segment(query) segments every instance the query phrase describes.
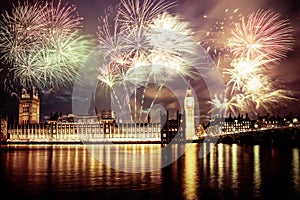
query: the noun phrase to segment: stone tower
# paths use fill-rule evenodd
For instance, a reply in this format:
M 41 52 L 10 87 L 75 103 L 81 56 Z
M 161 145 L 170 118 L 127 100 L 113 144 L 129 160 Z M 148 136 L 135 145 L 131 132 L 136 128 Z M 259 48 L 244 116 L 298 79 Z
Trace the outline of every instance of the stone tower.
M 186 93 L 184 101 L 184 108 L 185 114 L 184 112 L 185 122 L 185 131 L 186 139 L 191 139 L 194 137 L 195 133 L 195 126 L 194 109 L 194 97 L 192 91 L 190 87 L 190 85 L 188 82 L 188 87 Z
M 19 100 L 19 116 L 18 120 L 19 124 L 38 124 L 40 121 L 40 99 L 38 90 L 34 87 L 33 88 L 27 89 L 23 88 L 22 91 L 21 96 Z
M 6 117 L 4 117 L 0 115 L 0 142 L 6 141 L 8 138 L 7 139 L 8 135 L 8 118 Z

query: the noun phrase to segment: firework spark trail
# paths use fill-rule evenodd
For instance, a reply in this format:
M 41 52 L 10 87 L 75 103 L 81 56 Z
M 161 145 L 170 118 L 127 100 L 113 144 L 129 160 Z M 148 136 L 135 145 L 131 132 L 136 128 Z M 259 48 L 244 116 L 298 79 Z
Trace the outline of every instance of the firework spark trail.
M 175 74 L 179 74 L 187 77 L 191 76 L 191 72 L 190 68 L 194 64 L 191 56 L 196 54 L 196 42 L 192 36 L 193 32 L 190 28 L 189 23 L 185 21 L 177 15 L 174 16 L 166 12 L 164 12 L 156 17 L 152 21 L 149 25 L 147 37 L 149 42 L 152 49 L 150 54 L 152 69 L 155 70 L 149 73 L 154 76 L 157 74 L 161 75 L 165 74 L 165 77 L 161 80 L 168 80 Z M 148 76 L 142 97 L 141 104 L 141 110 L 143 111 L 145 93 L 149 83 L 149 81 L 152 76 Z M 156 95 L 151 104 L 152 106 L 157 97 Z M 159 71 L 165 69 L 164 73 Z M 158 92 L 159 93 L 162 87 L 161 86 Z M 149 111 L 152 107 L 151 105 Z
M 76 31 L 67 37 L 61 38 L 55 41 L 53 40 L 46 46 L 43 48 L 38 50 L 38 52 L 36 48 L 32 53 L 25 54 L 23 58 L 15 61 L 12 69 L 14 72 L 14 76 L 17 81 L 18 76 L 23 78 L 28 79 L 28 81 L 26 80 L 21 81 L 21 85 L 25 87 L 37 86 L 39 88 L 49 89 L 53 87 L 54 88 L 60 88 L 65 87 L 70 84 L 72 84 L 72 82 L 76 77 L 80 62 L 85 59 L 85 55 L 89 54 L 88 53 L 90 44 L 85 36 L 81 36 Z
M 228 45 L 228 39 L 231 35 L 231 31 L 235 29 L 235 24 L 239 22 L 242 16 L 241 11 L 237 8 L 235 9 L 225 9 L 221 19 L 219 17 L 208 15 L 203 16 L 207 23 L 211 23 L 210 20 L 213 19 L 214 23 L 211 28 L 207 31 L 199 30 L 200 39 L 200 43 L 206 50 L 215 61 L 218 70 L 223 70 L 221 69 L 226 67 L 230 62 L 230 53 Z M 203 36 L 203 32 L 205 33 Z
M 292 49 L 293 42 L 292 29 L 288 20 L 281 20 L 279 14 L 269 11 L 265 11 L 260 9 L 246 17 L 243 17 L 234 24 L 234 29 L 231 28 L 229 32 L 223 34 L 230 37 L 224 45 L 228 50 L 223 60 L 219 60 L 218 70 L 223 74 L 226 84 L 225 94 L 222 98 L 216 96 L 208 103 L 214 106 L 214 109 L 218 109 L 222 112 L 230 112 L 235 114 L 239 112 L 250 112 L 269 111 L 276 106 L 279 102 L 283 105 L 287 102 L 295 100 L 294 98 L 290 97 L 291 91 L 280 89 L 280 84 L 270 78 L 270 68 L 276 64 L 282 59 L 286 57 L 286 53 Z M 221 58 L 221 50 L 216 57 Z M 274 82 L 277 86 L 274 87 Z
M 127 85 L 131 83 L 136 87 L 136 83 L 135 80 L 136 75 L 129 75 L 135 73 L 131 70 L 135 68 L 130 69 L 122 74 L 118 74 L 112 73 L 110 64 L 111 65 L 117 64 L 115 63 L 114 63 L 111 62 L 107 65 L 106 65 L 99 67 L 99 71 L 98 80 L 100 80 L 102 84 L 103 89 L 107 91 L 108 88 L 112 92 L 113 98 L 114 99 L 116 100 L 118 109 L 120 109 L 121 113 L 126 113 L 125 111 L 126 105 L 120 103 L 122 102 L 126 102 L 126 98 L 129 98 L 126 96 L 122 96 L 118 95 L 116 91 L 126 91 L 126 95 L 130 94 L 128 93 L 129 89 Z M 131 108 L 129 104 L 127 104 L 129 112 L 132 112 Z M 129 76 L 134 76 L 134 79 L 130 79 L 132 78 Z M 127 76 L 126 80 L 122 79 Z M 121 89 L 117 87 L 122 87 Z M 132 117 L 131 120 L 132 122 Z
M 123 110 L 120 103 L 122 98 L 126 98 L 128 97 L 123 97 L 122 96 L 120 100 L 118 95 L 116 95 L 115 88 L 118 87 L 122 87 L 121 91 L 129 91 L 129 86 L 133 86 L 136 88 L 137 86 L 141 86 L 143 81 L 144 81 L 145 74 L 143 70 L 140 70 L 140 66 L 141 58 L 139 57 L 134 57 L 138 60 L 132 59 L 130 62 L 133 67 L 129 68 L 125 67 L 121 64 L 119 63 L 123 63 L 122 61 L 118 60 L 112 60 L 108 61 L 108 64 L 104 64 L 103 66 L 99 67 L 99 72 L 98 79 L 104 84 L 101 86 L 104 86 L 113 90 L 113 94 L 118 103 L 118 107 L 122 110 Z M 129 109 L 130 110 L 132 109 L 131 108 L 129 104 L 127 105 Z M 127 62 L 126 65 L 128 64 Z
M 117 11 L 116 15 L 112 15 L 112 9 L 109 8 L 105 16 L 99 20 L 101 24 L 98 28 L 99 49 L 104 53 L 105 62 L 114 63 L 110 73 L 117 77 L 113 79 L 115 86 L 119 86 L 123 84 L 125 91 L 128 91 L 126 80 L 135 87 L 134 94 L 135 114 L 137 109 L 137 87 L 143 87 L 142 96 L 140 110 L 144 110 L 145 93 L 151 78 L 155 81 L 167 81 L 174 75 L 178 74 L 184 77 L 190 77 L 194 75 L 190 70 L 193 65 L 192 56 L 196 54 L 197 45 L 193 37 L 193 32 L 189 27 L 189 23 L 185 22 L 181 17 L 167 13 L 167 10 L 175 5 L 175 3 L 170 3 L 164 0 L 158 1 L 147 1 L 141 2 L 137 0 L 123 1 L 117 6 Z M 110 87 L 111 82 L 104 79 L 100 75 L 99 80 Z M 112 18 L 114 23 L 109 23 Z M 151 103 L 152 106 L 156 98 Z M 139 74 L 135 74 L 138 70 Z M 143 75 L 140 76 L 141 71 Z
M 273 108 L 277 107 L 279 102 L 280 102 L 281 106 L 285 104 L 294 100 L 296 100 L 294 98 L 290 97 L 291 93 L 291 92 L 287 90 L 274 88 L 272 84 L 270 83 L 272 82 L 277 85 L 279 85 L 279 81 L 273 80 L 263 74 L 258 74 L 257 76 L 253 78 L 248 80 L 248 83 L 246 83 L 243 89 L 245 95 L 248 95 L 249 99 L 252 103 L 252 107 L 258 110 L 261 109 L 266 110 L 264 111 L 269 111 Z M 259 91 L 261 92 L 256 92 Z
M 259 10 L 251 14 L 247 17 L 242 17 L 241 22 L 236 24 L 236 29 L 232 31 L 232 37 L 228 40 L 228 44 L 231 49 L 231 51 L 235 57 L 245 57 L 250 59 L 254 59 L 258 56 L 264 55 L 264 59 L 269 60 L 273 62 L 277 62 L 281 59 L 286 57 L 286 52 L 291 51 L 294 41 L 292 34 L 293 30 L 288 20 L 280 20 L 280 14 L 269 11 L 271 10 L 266 11 L 260 8 Z
M 124 40 L 124 36 L 120 31 L 120 25 L 119 20 L 115 18 L 113 14 L 114 8 L 110 6 L 105 12 L 106 13 L 104 17 L 99 18 L 99 21 L 101 25 L 97 26 L 98 31 L 97 32 L 98 39 L 99 43 L 99 50 L 103 51 L 104 57 L 104 58 L 108 58 L 112 60 L 117 60 L 122 53 L 122 49 L 127 49 L 126 44 Z M 113 26 L 110 25 L 113 24 Z
M 49 35 L 46 35 L 47 38 L 50 37 L 56 38 L 61 37 L 63 37 L 72 33 L 75 31 L 80 30 L 82 27 L 82 22 L 83 18 L 79 16 L 76 6 L 72 5 L 68 6 L 69 5 L 63 5 L 61 1 L 62 0 L 59 0 L 56 6 L 54 3 L 54 1 L 50 2 L 51 3 L 46 2 L 46 7 L 43 20 L 44 20 L 43 24 L 44 24 L 46 30 L 48 31 Z
M 2 19 L 0 22 L 0 50 L 2 54 L 2 58 L 6 62 L 11 64 L 16 60 L 23 58 L 23 55 L 32 50 L 34 46 L 39 46 L 40 38 L 35 35 L 41 34 L 44 28 L 42 21 L 44 16 L 44 10 L 45 8 L 36 2 L 32 5 L 25 3 L 23 5 L 19 2 L 17 6 L 14 6 L 11 13 L 6 11 L 1 14 Z
M 226 95 L 217 95 L 215 94 L 211 101 L 206 102 L 214 107 L 208 112 L 211 113 L 217 111 L 221 113 L 221 115 L 225 115 L 225 116 L 229 113 L 237 114 L 236 113 L 236 106 L 237 106 L 235 102 L 236 97 L 233 97 L 229 99 L 226 98 Z
M 75 6 L 63 6 L 60 0 L 58 4 L 35 1 L 31 4 L 27 2 L 15 4 L 11 13 L 5 11 L 2 17 L 0 32 L 0 50 L 3 56 L 2 59 L 7 63 L 13 66 L 11 70 L 14 81 L 18 82 L 23 87 L 30 87 L 35 86 L 42 90 L 45 89 L 47 90 L 53 87 L 57 89 L 70 85 L 77 74 L 77 70 L 86 58 L 92 48 L 92 42 L 90 36 L 81 35 L 81 22 L 82 18 L 78 16 Z
M 8 81 L 4 80 L 5 86 L 5 90 L 8 92 L 15 89 L 8 87 L 15 87 L 13 81 L 19 81 L 23 84 L 33 83 L 34 81 L 39 80 L 38 76 L 34 73 L 35 71 L 33 64 L 38 64 L 39 60 L 37 58 L 35 48 L 41 48 L 41 38 L 37 37 L 36 36 L 42 33 L 44 29 L 42 21 L 44 16 L 44 9 L 46 8 L 37 2 L 32 5 L 26 2 L 22 5 L 19 1 L 18 4 L 13 6 L 11 13 L 6 11 L 1 14 L 2 19 L 0 22 L 1 23 L 0 30 L 0 50 L 2 55 L 1 59 L 3 59 L 5 63 L 12 65 L 12 68 L 8 69 L 8 78 L 12 79 Z M 10 85 L 5 85 L 8 83 Z
M 175 6 L 176 6 L 177 2 L 176 1 L 170 2 L 169 2 L 165 0 L 153 0 L 155 1 L 148 0 L 144 0 L 141 4 L 139 0 L 121 0 L 121 2 L 118 11 L 117 16 L 121 23 L 122 29 L 123 30 L 129 30 L 133 28 L 134 27 L 139 27 L 140 29 L 147 28 L 149 23 L 160 14 L 170 9 Z
M 127 55 L 129 58 L 136 55 L 143 54 L 151 48 L 148 44 L 147 38 L 146 37 L 148 26 L 157 15 L 175 6 L 177 1 L 170 2 L 163 0 L 153 0 L 155 1 L 146 0 L 141 3 L 139 0 L 122 0 L 118 7 L 117 11 L 116 18 L 120 24 L 120 33 L 118 34 L 127 35 L 122 39 L 125 39 L 127 50 Z
M 139 85 L 144 87 L 141 103 L 141 111 L 143 111 L 144 101 L 145 95 L 150 78 L 161 79 L 172 76 L 171 71 L 186 77 L 191 76 L 191 66 L 193 66 L 189 56 L 184 56 L 193 54 L 194 50 L 193 46 L 195 42 L 191 39 L 194 32 L 188 27 L 188 23 L 184 23 L 178 15 L 170 15 L 166 9 L 170 5 L 157 9 L 150 9 L 153 5 L 149 1 L 141 2 L 132 0 L 130 1 L 122 1 L 117 10 L 117 14 L 114 18 L 114 28 L 109 25 L 108 17 L 102 19 L 103 26 L 99 27 L 99 43 L 106 52 L 105 57 L 111 57 L 107 60 L 117 63 L 111 71 L 116 75 L 121 74 L 126 80 L 131 77 L 130 81 L 137 82 L 135 88 Z M 258 87 L 271 82 L 261 79 L 261 76 L 268 76 L 267 72 L 263 67 L 273 63 L 284 57 L 283 54 L 291 48 L 292 41 L 291 28 L 287 25 L 287 21 L 277 21 L 280 15 L 273 15 L 268 12 L 262 15 L 260 10 L 246 18 L 241 17 L 236 8 L 231 14 L 227 8 L 225 11 L 229 16 L 224 17 L 223 22 L 216 23 L 215 28 L 215 32 L 218 38 L 213 38 L 206 41 L 208 45 L 207 50 L 212 51 L 218 63 L 218 68 L 222 67 L 223 75 L 228 79 L 226 93 L 222 100 L 226 101 L 223 106 L 217 105 L 226 112 L 230 110 L 237 112 L 239 109 L 243 111 L 249 108 L 261 108 L 266 109 L 266 104 L 262 101 L 269 98 L 270 102 L 274 102 L 274 95 L 269 96 L 263 95 L 266 99 L 261 99 L 253 94 L 255 90 L 254 84 Z M 260 38 L 270 43 L 275 41 L 275 45 L 283 45 L 274 53 L 270 53 L 259 51 L 259 56 L 252 53 L 236 53 L 238 48 L 234 46 L 234 39 L 237 39 L 238 34 L 241 34 L 241 40 L 248 37 L 248 32 L 242 29 L 248 28 L 253 31 L 252 35 L 257 34 L 259 29 L 256 27 L 255 23 L 262 25 L 261 30 L 265 33 L 272 34 L 273 38 Z M 133 68 L 137 68 L 141 71 L 144 71 L 151 75 L 147 77 L 145 82 L 132 79 L 132 74 L 126 72 Z M 282 90 L 276 90 L 278 95 L 278 99 L 289 99 Z M 220 104 L 221 99 L 214 98 L 209 104 Z M 213 29 L 207 34 L 208 38 L 213 37 Z M 267 31 L 265 27 L 273 25 L 274 22 L 276 26 L 268 29 Z M 271 92 L 263 89 L 261 93 L 267 94 Z M 113 80 L 127 85 L 118 78 Z M 285 40 L 280 44 L 277 40 L 281 38 Z M 285 29 L 278 32 L 278 26 Z M 139 64 L 135 63 L 136 60 L 143 61 Z M 179 36 L 170 32 L 181 33 Z M 254 45 L 250 50 L 254 47 L 257 48 L 261 45 Z M 227 41 L 227 36 L 231 36 L 228 42 Z M 246 44 L 247 48 L 252 45 Z M 166 5 L 166 1 L 161 1 Z M 230 64 L 229 68 L 225 64 Z M 169 66 L 166 68 L 160 66 Z M 144 70 L 147 66 L 148 70 Z
M 160 84 L 158 90 L 155 95 L 150 105 L 148 110 L 149 110 L 147 114 L 149 114 L 149 113 L 154 105 L 154 104 L 156 100 L 164 85 L 167 81 L 167 79 L 162 83 Z
M 247 112 L 251 111 L 256 113 L 260 111 L 264 111 L 269 112 L 277 106 L 279 105 L 279 101 L 281 106 L 286 105 L 290 102 L 296 100 L 289 95 L 293 94 L 290 91 L 282 89 L 277 89 L 272 86 L 272 83 L 276 83 L 277 87 L 280 85 L 277 81 L 272 80 L 267 76 L 265 71 L 256 71 L 256 73 L 248 76 L 241 80 L 239 84 L 241 88 L 229 89 L 234 86 L 232 84 L 228 84 L 224 96 L 215 96 L 212 100 L 207 103 L 214 105 L 211 111 L 218 110 L 225 115 L 229 113 L 237 114 L 240 112 Z
M 42 65 L 41 64 L 39 59 L 37 59 L 38 55 L 36 54 L 29 54 L 25 57 L 27 58 L 19 59 L 17 59 L 14 63 L 13 67 L 10 70 L 14 72 L 14 76 L 13 80 L 16 82 L 19 82 L 21 85 L 25 86 L 32 85 L 35 83 L 40 81 L 40 78 L 36 71 L 36 66 Z
M 153 19 L 153 23 L 149 25 L 149 29 L 147 37 L 152 48 L 151 53 L 151 59 L 152 64 L 157 65 L 168 66 L 165 68 L 170 68 L 180 74 L 184 76 L 191 77 L 192 75 L 190 68 L 195 65 L 194 57 L 197 51 L 197 46 L 196 41 L 193 35 L 194 33 L 190 27 L 190 24 L 177 15 L 172 15 L 165 12 Z
M 232 88 L 231 93 L 232 95 L 235 91 L 239 91 L 241 87 L 242 86 L 250 79 L 257 76 L 257 74 L 262 73 L 264 73 L 264 68 L 262 68 L 262 65 L 271 61 L 267 60 L 262 60 L 262 56 L 258 56 L 258 57 L 252 60 L 250 60 L 246 58 L 233 59 L 231 63 L 231 67 L 224 70 L 223 74 L 228 75 L 229 75 L 230 78 L 226 85 L 227 87 L 231 87 Z

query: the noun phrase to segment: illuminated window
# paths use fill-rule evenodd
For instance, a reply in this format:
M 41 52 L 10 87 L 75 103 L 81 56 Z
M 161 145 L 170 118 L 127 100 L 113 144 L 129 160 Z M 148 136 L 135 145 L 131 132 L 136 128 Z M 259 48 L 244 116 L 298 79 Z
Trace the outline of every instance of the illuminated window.
M 23 104 L 23 113 L 29 113 L 29 105 L 27 104 Z

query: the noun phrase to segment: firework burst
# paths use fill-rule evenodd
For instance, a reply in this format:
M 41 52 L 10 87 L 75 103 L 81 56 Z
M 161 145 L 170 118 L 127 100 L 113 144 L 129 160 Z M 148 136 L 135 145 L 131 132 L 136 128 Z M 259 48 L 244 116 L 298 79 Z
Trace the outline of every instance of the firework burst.
M 235 104 L 229 101 L 225 96 L 226 95 L 217 95 L 215 94 L 213 98 L 207 102 L 209 104 L 213 107 L 212 108 L 209 112 L 210 113 L 217 111 L 221 114 L 219 115 L 228 115 L 226 114 L 233 112 L 234 114 Z
M 43 23 L 45 30 L 47 30 L 48 34 L 46 37 L 52 37 L 54 38 L 63 37 L 72 33 L 82 28 L 82 22 L 83 18 L 79 16 L 76 6 L 72 5 L 63 5 L 61 1 L 62 0 L 59 0 L 57 4 L 55 5 L 54 1 L 50 2 L 51 3 L 46 3 L 45 8 L 44 16 L 43 18 L 44 22 Z
M 145 28 L 147 28 L 149 23 L 160 14 L 175 6 L 177 4 L 173 1 L 174 2 L 169 2 L 165 0 L 153 0 L 155 1 L 148 0 L 144 0 L 141 4 L 140 0 L 121 0 L 121 2 L 118 9 L 118 16 L 117 16 L 121 24 L 122 30 L 129 30 L 134 27 L 139 27 L 140 29 Z
M 53 88 L 58 89 L 70 85 L 76 76 L 77 70 L 86 58 L 92 48 L 92 43 L 90 37 L 85 35 L 81 35 L 81 19 L 76 11 L 76 7 L 72 6 L 63 6 L 60 0 L 56 6 L 54 2 L 48 3 L 40 3 L 38 0 L 31 4 L 27 2 L 23 4 L 19 2 L 13 9 L 11 13 L 5 12 L 2 17 L 0 32 L 0 49 L 3 61 L 12 65 L 11 72 L 14 80 L 19 82 L 22 87 L 37 87 L 42 90 L 47 90 Z
M 264 73 L 264 68 L 262 68 L 262 65 L 269 61 L 267 61 L 261 60 L 261 57 L 258 57 L 253 60 L 249 60 L 245 58 L 233 59 L 230 65 L 231 67 L 224 69 L 223 75 L 224 74 L 225 76 L 229 75 L 229 79 L 227 82 L 226 86 L 232 88 L 231 93 L 234 93 L 234 91 L 239 91 L 249 80 L 254 78 L 259 74 Z
M 293 30 L 288 20 L 281 20 L 280 14 L 273 12 L 269 10 L 265 11 L 266 10 L 259 9 L 259 10 L 251 14 L 247 17 L 243 17 L 240 22 L 235 25 L 235 30 L 232 31 L 232 37 L 228 40 L 228 44 L 231 49 L 231 51 L 235 57 L 245 57 L 251 59 L 253 59 L 259 56 L 263 55 L 265 60 L 268 60 L 273 62 L 277 62 L 281 59 L 286 57 L 286 52 L 291 51 L 293 46 L 294 40 L 292 34 Z
M 225 94 L 222 96 L 216 96 L 208 103 L 224 114 L 230 113 L 237 114 L 241 112 L 270 112 L 279 105 L 283 106 L 296 99 L 291 97 L 292 92 L 281 88 L 279 82 L 270 78 L 271 73 L 270 68 L 276 64 L 286 56 L 287 51 L 292 50 L 293 43 L 292 28 L 287 20 L 281 20 L 279 14 L 269 11 L 265 11 L 260 9 L 246 17 L 242 16 L 228 27 L 220 28 L 220 26 L 213 27 L 218 33 L 222 32 L 220 41 L 221 47 L 217 48 L 225 50 L 211 52 L 218 66 L 218 70 L 222 73 L 226 86 Z M 211 51 L 210 45 L 207 51 Z M 226 35 L 225 41 L 222 36 Z
M 5 62 L 12 63 L 16 60 L 23 58 L 25 53 L 31 52 L 34 46 L 38 46 L 41 41 L 41 38 L 36 36 L 41 34 L 44 29 L 43 23 L 40 22 L 43 20 L 45 7 L 38 3 L 37 2 L 32 5 L 26 3 L 22 4 L 19 2 L 17 6 L 14 6 L 11 13 L 9 13 L 6 11 L 1 15 L 2 19 L 0 22 L 0 49 L 2 56 Z
M 150 45 L 153 47 L 151 51 L 152 63 L 158 66 L 168 66 L 174 71 L 184 76 L 192 76 L 190 68 L 195 64 L 193 57 L 197 51 L 197 46 L 195 42 L 195 38 L 193 36 L 193 32 L 191 28 L 189 23 L 179 16 L 177 15 L 174 16 L 165 12 L 155 17 L 149 27 L 148 37 Z
M 248 103 L 253 110 L 262 110 L 268 112 L 278 107 L 286 105 L 290 102 L 296 100 L 290 96 L 293 94 L 288 90 L 282 89 L 278 80 L 273 80 L 267 76 L 263 74 L 258 74 L 258 75 L 248 80 L 245 84 L 242 90 L 244 95 L 249 103 Z M 274 86 L 272 85 L 276 85 L 276 87 Z
M 178 15 L 172 15 L 168 13 L 168 9 L 176 5 L 163 0 L 159 1 L 145 1 L 131 0 L 129 1 L 122 1 L 117 7 L 117 13 L 112 16 L 112 9 L 109 8 L 105 16 L 99 19 L 101 24 L 98 29 L 99 50 L 103 52 L 105 63 L 100 67 L 98 79 L 109 88 L 120 87 L 124 87 L 123 91 L 131 91 L 130 87 L 134 87 L 134 94 L 135 110 L 131 113 L 140 113 L 151 110 L 151 108 L 144 108 L 145 94 L 149 84 L 153 81 L 160 83 L 159 92 L 165 82 L 171 79 L 171 77 L 178 75 L 185 77 L 192 77 L 193 75 L 191 68 L 194 64 L 194 60 L 196 56 L 197 44 L 193 36 L 193 32 L 188 22 Z M 138 103 L 136 95 L 141 95 Z M 128 96 L 124 99 L 130 99 Z M 153 105 L 154 99 L 150 105 Z M 138 106 L 140 111 L 136 110 Z M 138 118 L 134 117 L 135 121 Z M 144 121 L 140 119 L 137 121 Z
M 123 39 L 122 34 L 118 34 L 120 33 L 120 27 L 119 20 L 115 19 L 115 16 L 113 15 L 114 9 L 111 5 L 105 12 L 106 13 L 104 17 L 99 17 L 99 21 L 101 25 L 97 26 L 98 30 L 97 32 L 99 44 L 98 48 L 100 49 L 98 50 L 103 52 L 104 58 L 112 59 L 116 60 L 121 54 L 122 56 L 122 50 L 126 45 L 126 44 Z

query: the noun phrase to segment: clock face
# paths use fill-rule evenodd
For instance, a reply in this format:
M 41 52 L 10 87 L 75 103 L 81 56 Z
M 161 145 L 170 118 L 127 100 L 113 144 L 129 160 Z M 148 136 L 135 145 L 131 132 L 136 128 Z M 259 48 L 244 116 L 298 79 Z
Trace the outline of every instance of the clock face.
M 192 106 L 193 102 L 192 104 L 192 101 L 188 101 L 187 104 L 188 106 Z

